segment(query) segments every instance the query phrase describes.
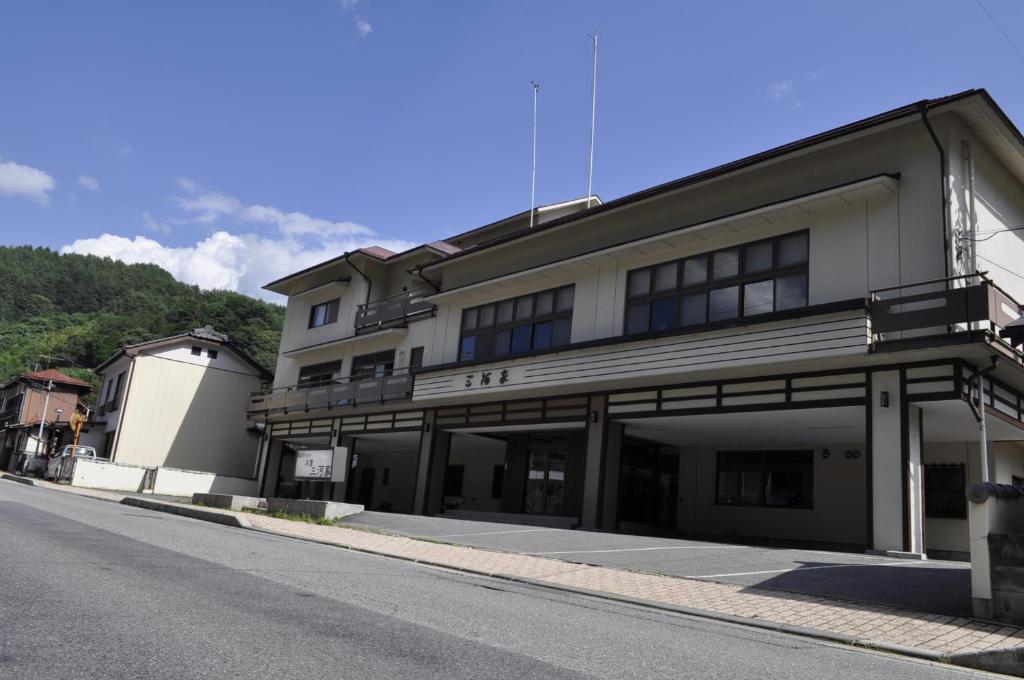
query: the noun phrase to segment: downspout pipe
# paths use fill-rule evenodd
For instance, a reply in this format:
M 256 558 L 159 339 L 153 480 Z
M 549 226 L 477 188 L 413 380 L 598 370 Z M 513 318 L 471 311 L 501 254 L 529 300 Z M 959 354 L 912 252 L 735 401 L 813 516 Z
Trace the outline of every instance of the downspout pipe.
M 969 397 L 968 402 L 979 428 L 979 449 L 981 461 L 981 482 L 989 482 L 988 446 L 987 441 L 987 429 L 985 413 L 984 386 L 984 376 L 994 370 L 998 364 L 998 357 L 991 356 L 991 365 L 985 368 L 974 370 L 968 378 Z M 977 403 L 975 403 L 974 388 L 975 381 L 977 381 Z
M 372 280 L 361 270 L 352 263 L 350 259 L 353 252 L 349 252 L 344 255 L 345 262 L 367 282 L 367 290 L 365 304 L 368 305 L 370 301 L 370 296 L 372 288 Z
M 930 136 L 939 154 L 939 170 L 941 194 L 943 240 L 945 257 L 944 258 L 944 269 L 947 290 L 949 288 L 950 264 L 951 253 L 950 248 L 949 223 L 948 209 L 949 205 L 947 188 L 946 171 L 947 166 L 946 153 L 928 118 L 929 100 L 919 103 L 919 108 L 922 121 Z

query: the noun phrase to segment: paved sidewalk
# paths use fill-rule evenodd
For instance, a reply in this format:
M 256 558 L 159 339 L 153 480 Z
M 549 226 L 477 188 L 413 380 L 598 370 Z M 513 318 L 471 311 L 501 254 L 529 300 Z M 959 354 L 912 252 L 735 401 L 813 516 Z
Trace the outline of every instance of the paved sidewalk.
M 514 579 L 627 599 L 684 610 L 706 612 L 747 621 L 810 632 L 877 647 L 952 658 L 1003 650 L 1016 650 L 1024 655 L 1024 629 L 972 619 L 904 610 L 891 607 L 848 602 L 757 587 L 638 572 L 566 562 L 556 559 L 456 545 L 335 526 L 324 526 L 254 514 L 202 508 L 207 512 L 235 515 L 255 529 L 489 576 Z M 60 486 L 62 491 L 117 501 L 125 495 Z

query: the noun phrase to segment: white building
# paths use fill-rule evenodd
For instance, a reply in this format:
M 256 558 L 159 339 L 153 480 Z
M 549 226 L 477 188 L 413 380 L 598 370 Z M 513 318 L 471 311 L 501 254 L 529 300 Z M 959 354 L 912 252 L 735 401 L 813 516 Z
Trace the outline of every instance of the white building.
M 120 464 L 193 470 L 234 477 L 255 478 L 255 451 L 258 435 L 242 404 L 261 387 L 265 372 L 224 336 L 205 328 L 175 336 L 124 347 L 97 368 L 102 380 L 96 414 L 105 434 L 101 454 Z
M 355 251 L 267 285 L 289 299 L 274 389 L 253 398 L 248 412 L 269 426 L 260 446 L 261 493 L 355 500 L 375 509 L 420 513 L 487 513 L 608 530 L 648 530 L 790 541 L 884 551 L 961 555 L 968 550 L 964 486 L 980 479 L 1024 484 L 1024 363 L 1005 327 L 1020 315 L 1024 277 L 1024 138 L 985 91 L 975 90 L 910 105 L 606 203 L 584 199 L 538 209 L 532 229 L 528 212 L 396 255 L 377 247 Z M 295 454 L 302 449 L 333 449 L 334 468 L 330 479 L 295 478 Z M 970 405 L 983 383 L 987 455 Z

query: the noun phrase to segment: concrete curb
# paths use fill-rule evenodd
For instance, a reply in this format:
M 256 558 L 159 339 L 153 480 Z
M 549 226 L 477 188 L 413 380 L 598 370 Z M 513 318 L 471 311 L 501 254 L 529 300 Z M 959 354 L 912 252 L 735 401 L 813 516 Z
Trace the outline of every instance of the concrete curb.
M 244 518 L 231 514 L 223 513 L 188 505 L 153 501 L 129 496 L 121 500 L 120 504 L 152 510 L 220 524 L 232 527 L 247 529 L 252 529 L 251 524 Z
M 0 478 L 11 481 L 27 485 L 33 486 L 37 486 L 36 480 L 30 478 L 22 477 L 11 474 L 4 473 Z

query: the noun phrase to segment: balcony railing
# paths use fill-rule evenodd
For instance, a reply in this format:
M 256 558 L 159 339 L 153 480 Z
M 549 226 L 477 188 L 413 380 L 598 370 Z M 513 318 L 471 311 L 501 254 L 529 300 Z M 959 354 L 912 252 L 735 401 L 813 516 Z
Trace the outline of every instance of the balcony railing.
M 258 392 L 251 395 L 248 407 L 249 416 L 265 416 L 309 411 L 315 409 L 327 409 L 405 400 L 411 399 L 414 375 L 407 369 L 402 368 L 374 377 L 348 377 L 310 385 L 297 385 Z
M 872 331 L 876 341 L 911 338 L 962 331 L 988 331 L 998 338 L 1001 331 L 1021 316 L 1021 304 L 981 273 L 876 290 L 871 293 L 870 304 Z
M 398 295 L 358 307 L 355 318 L 355 334 L 362 334 L 374 332 L 386 328 L 403 325 L 412 319 L 424 316 L 433 315 L 436 309 L 435 305 L 423 299 L 427 291 L 422 290 L 406 291 Z

